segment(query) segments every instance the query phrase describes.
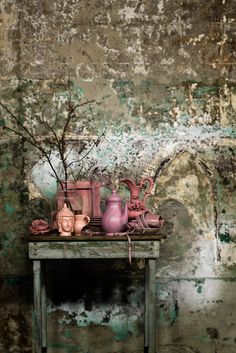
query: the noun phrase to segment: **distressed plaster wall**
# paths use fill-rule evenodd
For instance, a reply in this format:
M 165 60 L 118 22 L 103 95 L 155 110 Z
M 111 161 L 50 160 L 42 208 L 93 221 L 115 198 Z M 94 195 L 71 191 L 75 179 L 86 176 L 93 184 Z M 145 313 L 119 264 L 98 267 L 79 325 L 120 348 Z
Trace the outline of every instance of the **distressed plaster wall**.
M 161 256 L 158 262 L 156 287 L 157 293 L 158 353 L 236 353 L 235 325 L 236 321 L 234 293 L 236 289 L 235 167 L 236 57 L 236 5 L 234 0 L 159 0 L 154 2 L 137 0 L 103 1 L 88 0 L 21 1 L 1 0 L 0 5 L 0 49 L 1 99 L 17 110 L 21 110 L 21 94 L 18 89 L 25 82 L 40 87 L 41 92 L 69 78 L 82 97 L 100 102 L 85 113 L 87 131 L 99 135 L 104 132 L 103 140 L 87 157 L 80 168 L 83 173 L 106 168 L 117 175 L 138 178 L 149 174 L 155 179 L 155 191 L 149 201 L 150 207 L 163 216 L 168 237 L 161 247 Z M 122 262 L 114 265 L 110 273 L 104 263 L 96 271 L 93 264 L 77 264 L 75 268 L 62 268 L 58 279 L 58 267 L 50 269 L 49 309 L 49 352 L 142 352 L 143 285 L 141 261 L 134 263 L 132 268 Z M 0 352 L 31 352 L 31 306 L 32 302 L 31 279 L 31 265 L 28 260 L 25 246 L 21 239 L 33 219 L 47 214 L 51 196 L 49 178 L 40 177 L 42 166 L 33 150 L 17 137 L 7 134 L 2 126 L 0 134 L 1 198 L 0 264 L 1 296 Z M 75 285 L 84 271 L 84 265 L 87 270 L 87 280 L 81 290 Z M 5 113 L 1 111 L 1 127 L 5 118 Z M 68 272 L 73 284 L 67 282 Z M 105 278 L 113 278 L 108 285 Z M 68 288 L 70 293 L 64 293 L 63 288 Z

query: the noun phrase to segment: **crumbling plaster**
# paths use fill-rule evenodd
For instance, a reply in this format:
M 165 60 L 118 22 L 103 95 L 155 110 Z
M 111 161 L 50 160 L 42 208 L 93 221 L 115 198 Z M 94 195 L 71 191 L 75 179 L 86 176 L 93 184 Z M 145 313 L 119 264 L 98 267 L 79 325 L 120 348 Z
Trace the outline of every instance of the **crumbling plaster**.
M 160 0 L 155 2 L 135 0 L 112 1 L 87 0 L 20 1 L 2 0 L 0 4 L 0 52 L 1 98 L 14 109 L 20 109 L 21 95 L 14 92 L 25 82 L 41 87 L 41 92 L 69 78 L 84 99 L 95 99 L 98 104 L 85 111 L 88 132 L 99 135 L 104 131 L 104 137 L 83 162 L 81 175 L 106 168 L 120 176 L 139 177 L 150 174 L 155 180 L 155 189 L 149 201 L 150 207 L 164 217 L 167 239 L 161 246 L 161 254 L 156 271 L 158 347 L 159 353 L 235 353 L 235 328 L 236 321 L 234 305 L 236 259 L 235 242 L 236 233 L 235 224 L 235 130 L 236 94 L 235 75 L 236 53 L 235 20 L 236 6 L 234 0 Z M 143 286 L 142 278 L 143 262 L 136 261 L 130 269 L 127 263 L 117 262 L 109 275 L 115 277 L 108 287 L 104 280 L 107 269 L 102 263 L 96 272 L 92 264 L 88 264 L 87 271 L 95 276 L 78 292 L 76 283 L 80 282 L 82 265 L 78 263 L 75 269 L 64 268 L 65 274 L 62 278 L 74 295 L 73 300 L 63 291 L 57 295 L 62 289 L 57 275 L 58 267 L 48 273 L 50 281 L 48 313 L 49 333 L 49 352 L 124 352 L 142 352 Z M 31 264 L 27 259 L 26 247 L 20 238 L 25 234 L 32 219 L 48 216 L 54 189 L 49 175 L 42 179 L 42 161 L 29 146 L 1 128 L 0 136 L 1 200 L 0 262 L 1 300 L 5 309 L 2 316 L 0 347 L 1 352 L 31 352 Z M 66 281 L 69 272 L 71 285 Z M 36 123 L 32 118 L 27 123 Z M 37 123 L 34 128 L 37 135 Z

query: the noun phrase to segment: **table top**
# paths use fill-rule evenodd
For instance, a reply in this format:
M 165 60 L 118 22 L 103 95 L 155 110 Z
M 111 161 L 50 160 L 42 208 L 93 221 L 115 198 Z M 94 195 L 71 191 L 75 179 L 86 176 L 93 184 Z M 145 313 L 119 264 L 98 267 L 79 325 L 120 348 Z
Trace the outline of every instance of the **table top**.
M 129 239 L 126 235 L 112 236 L 70 236 L 48 235 L 30 235 L 23 238 L 28 242 L 30 259 L 36 260 L 51 259 L 73 259 L 84 258 L 88 259 L 99 258 L 126 258 L 129 256 L 136 258 L 158 258 L 159 255 L 160 241 L 167 237 L 163 234 L 159 233 L 160 234 L 154 234 L 142 235 L 138 234 L 134 235 L 129 235 Z
M 28 235 L 22 238 L 26 241 L 29 242 L 95 242 L 120 241 L 126 241 L 126 243 L 128 239 L 127 235 L 117 235 L 113 236 L 97 235 L 90 236 L 86 235 L 78 236 L 71 235 L 73 236 L 60 236 L 57 234 L 52 234 L 48 235 L 47 234 L 43 235 Z M 128 235 L 131 241 L 159 241 L 166 238 L 166 235 L 162 233 L 151 234 L 134 234 L 130 233 Z

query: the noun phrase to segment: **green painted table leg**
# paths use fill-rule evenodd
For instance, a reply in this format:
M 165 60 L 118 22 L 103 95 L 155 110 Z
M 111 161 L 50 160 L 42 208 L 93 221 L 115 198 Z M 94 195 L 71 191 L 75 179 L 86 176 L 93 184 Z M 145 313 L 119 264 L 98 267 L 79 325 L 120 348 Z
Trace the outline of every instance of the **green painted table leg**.
M 42 268 L 41 272 L 42 276 L 41 283 L 41 304 L 42 312 L 41 310 L 42 318 L 42 346 L 46 351 L 47 345 L 47 310 L 46 295 L 46 291 L 45 266 L 44 262 L 42 262 Z
M 155 299 L 155 286 L 156 264 L 156 259 L 146 259 L 145 262 L 145 302 L 144 325 L 145 330 L 144 335 L 144 353 L 156 353 L 156 330 Z
M 41 298 L 42 300 L 41 293 L 41 264 L 40 260 L 34 261 L 33 262 L 34 286 L 34 314 L 33 331 L 34 353 L 42 353 L 42 315 Z
M 155 286 L 156 266 L 156 260 L 154 259 L 149 259 L 148 262 L 149 279 L 148 288 L 148 295 L 149 299 L 148 310 L 149 314 L 148 315 L 148 323 L 149 321 L 148 330 L 148 334 L 149 348 L 148 353 L 156 353 L 156 316 L 155 311 L 156 313 L 155 306 L 156 308 L 155 301 Z
M 149 342 L 149 329 L 148 331 L 149 325 L 149 272 L 148 259 L 145 259 L 145 298 L 144 317 L 144 352 L 148 352 Z

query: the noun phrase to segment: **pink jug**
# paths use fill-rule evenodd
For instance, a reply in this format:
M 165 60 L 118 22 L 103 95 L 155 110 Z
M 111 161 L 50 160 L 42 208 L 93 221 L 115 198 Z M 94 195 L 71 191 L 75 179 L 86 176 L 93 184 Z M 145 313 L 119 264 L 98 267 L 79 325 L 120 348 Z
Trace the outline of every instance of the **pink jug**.
M 111 195 L 106 199 L 106 209 L 102 216 L 102 227 L 103 229 L 106 233 L 106 235 L 114 235 L 115 233 L 119 233 L 123 231 L 125 228 L 128 222 L 128 207 L 126 202 L 124 209 L 123 207 L 122 209 L 122 201 L 121 197 L 117 194 L 115 190 L 113 190 Z
M 74 231 L 76 236 L 81 235 L 82 231 L 82 230 L 90 221 L 90 217 L 87 216 L 82 214 L 77 214 L 76 216 L 75 214 L 75 218 Z
M 150 195 L 154 185 L 153 179 L 150 177 L 143 177 L 140 182 L 137 186 L 134 181 L 130 179 L 124 179 L 120 181 L 124 183 L 128 186 L 128 187 L 130 191 L 130 200 L 128 204 L 128 216 L 131 220 L 137 217 L 147 210 L 146 206 L 145 205 L 147 199 Z M 141 199 L 141 189 L 143 189 L 144 196 Z M 146 184 L 146 189 L 145 187 Z

